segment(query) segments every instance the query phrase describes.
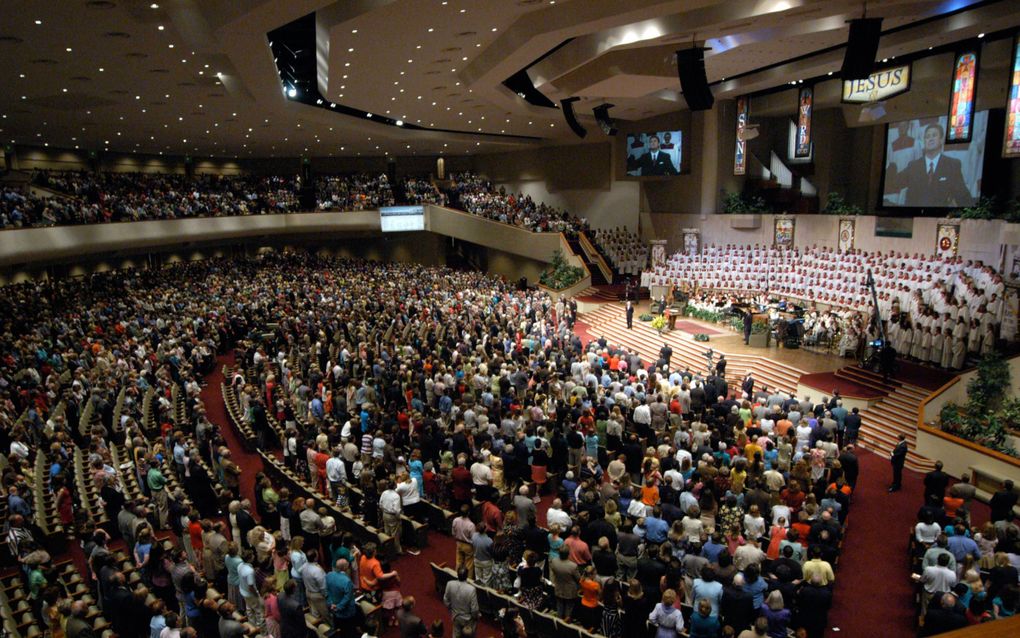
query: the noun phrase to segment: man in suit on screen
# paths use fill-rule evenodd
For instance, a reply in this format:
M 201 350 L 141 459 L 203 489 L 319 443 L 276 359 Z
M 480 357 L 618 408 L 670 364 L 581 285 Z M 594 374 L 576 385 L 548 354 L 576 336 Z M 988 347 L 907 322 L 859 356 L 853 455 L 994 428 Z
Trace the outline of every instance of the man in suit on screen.
M 660 142 L 657 135 L 651 135 L 648 139 L 648 152 L 641 156 L 638 163 L 642 176 L 678 175 L 677 169 L 673 165 L 669 155 L 660 149 Z
M 905 205 L 915 207 L 959 207 L 973 205 L 975 200 L 964 182 L 961 161 L 944 154 L 944 128 L 939 124 L 930 124 L 925 128 L 922 140 L 923 144 L 923 156 L 909 163 L 903 172 L 890 177 L 897 186 L 907 189 Z

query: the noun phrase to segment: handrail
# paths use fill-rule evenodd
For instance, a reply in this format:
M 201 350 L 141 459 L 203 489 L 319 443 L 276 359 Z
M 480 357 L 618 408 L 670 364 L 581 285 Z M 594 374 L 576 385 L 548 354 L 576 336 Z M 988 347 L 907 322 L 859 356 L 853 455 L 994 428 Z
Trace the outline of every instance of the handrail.
M 931 435 L 964 447 L 1020 469 L 1020 459 L 1002 453 L 949 433 L 925 423 L 924 416 L 927 406 L 951 387 L 961 381 L 961 376 L 957 375 L 952 379 L 926 397 L 918 406 L 917 429 Z
M 603 256 L 594 246 L 584 232 L 579 232 L 579 242 L 583 250 L 590 260 L 596 263 L 604 276 L 608 282 L 612 283 L 614 278 L 612 269 L 610 269 Z

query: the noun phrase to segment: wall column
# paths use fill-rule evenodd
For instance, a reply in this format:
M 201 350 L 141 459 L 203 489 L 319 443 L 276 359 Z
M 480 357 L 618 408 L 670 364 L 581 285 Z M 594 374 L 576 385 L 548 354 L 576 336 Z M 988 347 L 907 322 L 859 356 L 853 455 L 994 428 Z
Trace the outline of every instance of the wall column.
M 692 122 L 700 119 L 701 148 L 700 167 L 701 171 L 700 194 L 697 210 L 701 215 L 711 214 L 717 212 L 717 207 L 719 183 L 719 140 L 720 136 L 719 123 L 722 118 L 719 117 L 720 105 L 717 101 L 712 109 L 695 113 L 696 118 L 692 118 Z

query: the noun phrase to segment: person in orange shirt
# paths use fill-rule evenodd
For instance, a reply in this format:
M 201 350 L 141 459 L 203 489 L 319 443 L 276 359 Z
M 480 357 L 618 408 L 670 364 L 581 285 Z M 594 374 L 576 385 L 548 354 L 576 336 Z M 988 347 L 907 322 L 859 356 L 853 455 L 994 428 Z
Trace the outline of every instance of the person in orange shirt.
M 579 584 L 581 595 L 581 608 L 575 612 L 575 622 L 586 628 L 594 628 L 599 626 L 601 622 L 599 603 L 601 587 L 596 577 L 596 570 L 594 566 L 589 565 L 584 571 Z
M 943 501 L 946 517 L 949 520 L 956 518 L 958 514 L 964 505 L 964 499 L 955 497 L 949 495 L 944 497 Z
M 395 571 L 387 573 L 383 571 L 380 561 L 376 557 L 376 553 L 377 549 L 375 543 L 367 543 L 358 563 L 359 567 L 359 584 L 360 588 L 371 596 L 377 597 L 382 588 L 383 580 L 397 575 Z
M 654 507 L 659 501 L 659 491 L 657 485 L 646 485 L 641 488 L 641 502 L 648 507 Z
M 784 416 L 784 417 L 776 422 L 775 427 L 776 431 L 780 437 L 786 435 L 787 433 L 793 426 L 792 422 Z

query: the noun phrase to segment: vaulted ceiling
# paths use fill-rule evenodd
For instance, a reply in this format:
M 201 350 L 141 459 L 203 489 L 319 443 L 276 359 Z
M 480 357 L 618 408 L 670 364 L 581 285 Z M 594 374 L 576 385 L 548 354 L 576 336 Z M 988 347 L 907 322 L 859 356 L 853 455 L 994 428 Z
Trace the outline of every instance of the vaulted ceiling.
M 686 108 L 677 79 L 675 51 L 695 43 L 706 45 L 706 71 L 717 100 L 838 71 L 848 31 L 845 21 L 862 15 L 863 3 L 821 0 L 329 0 L 5 0 L 0 7 L 0 140 L 9 143 L 205 156 L 390 155 L 487 152 L 575 140 L 558 109 L 533 106 L 502 84 L 524 68 L 537 89 L 554 102 L 578 95 L 575 108 L 593 140 L 602 137 L 590 114 L 593 107 L 610 101 L 614 118 L 634 121 Z M 886 0 L 867 2 L 867 15 L 884 18 L 879 58 L 907 54 L 1020 24 L 1020 2 Z M 267 34 L 312 14 L 316 29 L 308 44 L 315 59 L 315 88 L 326 101 L 375 118 L 333 112 L 288 97 Z M 400 120 L 421 130 L 381 124 L 380 119 Z

